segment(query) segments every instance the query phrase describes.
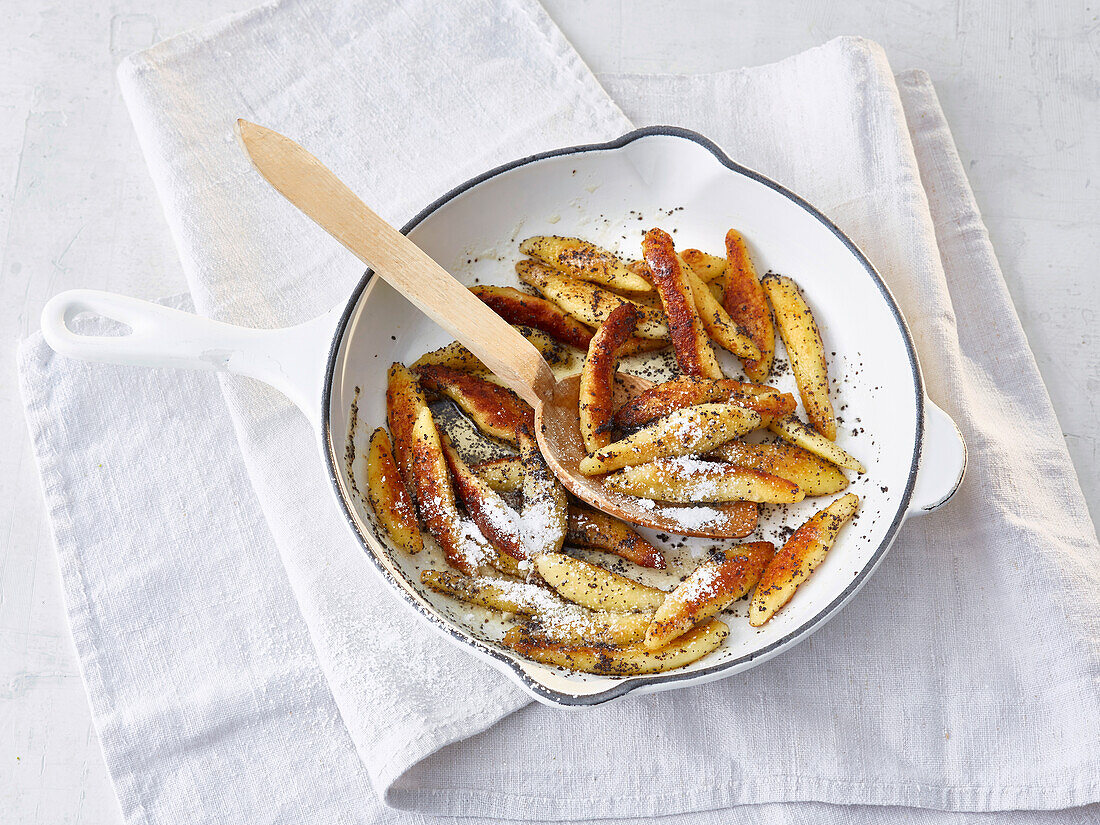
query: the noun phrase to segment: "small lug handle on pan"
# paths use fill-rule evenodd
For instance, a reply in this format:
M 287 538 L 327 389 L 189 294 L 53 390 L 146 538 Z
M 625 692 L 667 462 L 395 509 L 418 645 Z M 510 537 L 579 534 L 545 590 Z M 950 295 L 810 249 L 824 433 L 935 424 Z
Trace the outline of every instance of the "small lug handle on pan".
M 320 426 L 321 383 L 326 353 L 334 327 L 334 311 L 306 323 L 285 329 L 263 330 L 235 326 L 146 301 L 102 291 L 80 289 L 64 292 L 49 299 L 40 318 L 44 340 L 59 354 L 86 361 L 148 367 L 172 367 L 233 373 L 259 379 L 283 393 L 305 413 L 315 428 Z M 125 325 L 129 329 L 121 335 L 87 335 L 74 332 L 70 325 L 75 317 L 87 312 Z
M 924 438 L 916 483 L 907 514 L 911 516 L 932 512 L 949 501 L 961 485 L 967 465 L 967 449 L 962 434 L 951 417 L 926 397 L 924 401 L 925 409 Z

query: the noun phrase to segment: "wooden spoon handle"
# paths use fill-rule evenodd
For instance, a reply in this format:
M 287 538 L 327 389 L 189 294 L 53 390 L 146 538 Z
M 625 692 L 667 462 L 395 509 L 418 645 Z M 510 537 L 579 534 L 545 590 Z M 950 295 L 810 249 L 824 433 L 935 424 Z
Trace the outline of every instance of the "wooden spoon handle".
M 256 169 L 279 192 L 301 210 L 482 360 L 502 381 L 533 406 L 550 397 L 555 380 L 551 370 L 534 346 L 407 238 L 370 209 L 320 161 L 294 141 L 274 131 L 243 120 L 236 121 L 239 136 Z

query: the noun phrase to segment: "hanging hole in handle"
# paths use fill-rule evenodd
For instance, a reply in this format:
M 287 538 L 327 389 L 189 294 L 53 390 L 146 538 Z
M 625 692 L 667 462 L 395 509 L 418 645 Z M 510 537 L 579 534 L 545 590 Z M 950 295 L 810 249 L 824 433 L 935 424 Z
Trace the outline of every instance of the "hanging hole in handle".
M 163 305 L 125 296 L 93 290 L 71 290 L 55 296 L 48 301 L 41 315 L 42 333 L 46 341 L 58 354 L 81 360 L 130 366 L 161 367 L 180 367 L 208 370 L 221 368 L 202 356 L 213 348 L 229 349 L 241 339 L 241 330 Z
M 102 337 L 125 337 L 134 333 L 133 327 L 126 323 L 89 309 L 80 309 L 65 318 L 65 326 L 75 335 Z
M 54 340 L 69 339 L 116 339 L 134 336 L 137 332 L 134 323 L 135 317 L 130 302 L 143 303 L 121 296 L 90 290 L 72 290 L 55 296 L 47 304 L 42 313 L 42 328 L 48 342 L 54 345 Z

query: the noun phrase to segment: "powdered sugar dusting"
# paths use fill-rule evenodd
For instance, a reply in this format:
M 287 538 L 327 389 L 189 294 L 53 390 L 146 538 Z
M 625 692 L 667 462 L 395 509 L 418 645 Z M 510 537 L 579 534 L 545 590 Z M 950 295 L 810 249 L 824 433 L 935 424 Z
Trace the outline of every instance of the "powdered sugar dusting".
M 727 520 L 728 514 L 714 507 L 700 506 L 686 506 L 682 507 L 655 507 L 654 512 L 686 530 L 697 531 L 719 526 Z
M 455 549 L 457 554 L 470 569 L 475 569 L 485 563 L 496 555 L 495 551 L 475 524 L 468 519 L 460 518 L 457 523 Z
M 708 564 L 703 564 L 685 581 L 675 591 L 677 599 L 685 602 L 694 603 L 706 600 L 716 595 L 719 591 L 718 569 L 716 565 Z
M 501 498 L 495 495 L 483 497 L 480 503 L 480 509 L 481 513 L 495 531 L 499 533 L 522 538 L 521 519 L 520 515 L 514 510 Z
M 543 587 L 537 585 L 484 576 L 473 577 L 473 585 L 495 588 L 501 595 L 514 603 L 524 613 L 536 616 L 545 628 L 580 634 L 591 631 L 595 626 L 591 611 L 576 605 L 569 604 Z
M 683 492 L 698 501 L 714 501 L 720 494 L 723 465 L 690 457 L 680 457 L 659 460 L 659 463 L 663 474 L 682 485 Z
M 520 522 L 520 529 L 524 547 L 529 556 L 539 555 L 544 552 L 554 552 L 557 548 L 557 543 L 559 538 L 558 531 L 554 526 L 557 517 L 555 502 L 544 498 L 533 502 L 524 510 Z

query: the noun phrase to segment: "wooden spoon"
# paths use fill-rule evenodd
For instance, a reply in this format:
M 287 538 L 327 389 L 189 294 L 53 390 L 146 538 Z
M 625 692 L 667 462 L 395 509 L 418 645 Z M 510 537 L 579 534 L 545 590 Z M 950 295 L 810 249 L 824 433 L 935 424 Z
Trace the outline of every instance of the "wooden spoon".
M 279 192 L 475 354 L 506 385 L 535 408 L 536 440 L 549 467 L 571 493 L 594 507 L 627 521 L 679 534 L 720 538 L 745 536 L 756 528 L 757 506 L 748 502 L 702 507 L 657 504 L 606 489 L 599 477 L 587 477 L 579 472 L 579 463 L 585 454 L 578 423 L 579 375 L 557 380 L 539 352 L 527 340 L 407 238 L 372 211 L 326 167 L 297 143 L 274 131 L 240 119 L 236 130 L 257 171 Z M 638 392 L 652 384 L 638 377 L 629 389 Z

